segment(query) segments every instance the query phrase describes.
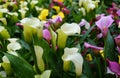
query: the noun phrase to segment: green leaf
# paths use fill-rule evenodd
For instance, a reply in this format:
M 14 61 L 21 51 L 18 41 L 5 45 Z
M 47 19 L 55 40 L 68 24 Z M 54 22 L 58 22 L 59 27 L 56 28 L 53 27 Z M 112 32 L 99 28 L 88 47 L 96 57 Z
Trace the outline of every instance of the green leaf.
M 109 60 L 114 61 L 118 58 L 117 57 L 115 53 L 115 45 L 114 40 L 109 31 L 105 40 L 105 43 L 104 50 L 106 58 L 111 59 Z
M 88 28 L 88 31 L 84 34 L 80 40 L 80 44 L 83 43 L 86 38 L 87 38 L 89 34 L 95 26 L 94 24 L 89 30 Z
M 83 68 L 84 69 L 83 72 L 85 75 L 80 78 L 94 78 L 92 71 L 88 62 L 87 61 L 84 61 L 84 64 L 83 65 L 84 68 Z M 85 76 L 86 75 L 86 76 Z
M 7 53 L 4 54 L 8 57 L 8 58 L 10 62 L 11 66 L 12 67 L 14 72 L 18 78 L 34 78 L 35 73 L 36 74 L 34 70 L 33 71 L 33 67 L 26 61 L 21 57 L 17 56 Z

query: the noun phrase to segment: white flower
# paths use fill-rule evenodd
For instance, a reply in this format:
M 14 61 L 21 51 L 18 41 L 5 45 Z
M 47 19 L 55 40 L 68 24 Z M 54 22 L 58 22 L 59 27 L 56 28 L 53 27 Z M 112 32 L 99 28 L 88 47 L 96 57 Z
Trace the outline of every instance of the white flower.
M 51 70 L 48 70 L 44 71 L 41 75 L 37 74 L 39 75 L 35 75 L 35 78 L 50 78 Z
M 85 25 L 85 28 L 88 29 L 90 28 L 90 26 L 89 22 L 88 22 L 84 19 L 83 18 L 79 24 L 80 28 L 81 27 Z
M 42 30 L 43 27 L 44 23 L 43 25 L 44 22 L 39 20 L 38 18 L 33 17 L 31 18 L 25 18 L 21 20 L 21 24 L 23 25 L 23 31 L 24 37 L 26 41 L 26 42 L 31 43 L 33 40 L 33 35 L 37 35 L 41 37 L 41 35 L 42 31 L 40 33 L 39 30 Z
M 66 23 L 62 25 L 61 28 L 62 31 L 69 36 L 72 35 L 76 34 L 77 32 L 79 35 L 81 30 L 78 24 L 77 23 L 73 23 L 69 24 L 70 23 Z
M 25 18 L 21 20 L 21 24 L 24 26 L 29 26 L 34 28 L 38 28 L 41 27 L 41 23 L 39 19 L 34 17 L 32 18 Z
M 80 53 L 78 53 L 78 48 L 65 48 L 64 51 L 64 53 L 62 57 L 63 63 L 64 67 L 63 65 L 65 71 L 69 70 L 69 64 L 71 60 L 73 63 L 74 63 L 76 75 L 79 76 L 81 75 L 82 71 L 83 59 Z
M 7 45 L 8 52 L 9 51 L 14 51 L 18 50 L 22 48 L 20 44 L 20 43 L 17 42 L 18 39 L 16 38 L 10 38 L 7 40 L 11 42 Z
M 39 46 L 36 45 L 34 46 L 36 57 L 38 68 L 42 71 L 44 71 L 44 62 L 42 58 L 43 54 L 43 48 Z
M 6 63 L 10 63 L 9 59 L 5 56 L 3 56 L 2 59 L 3 62 Z

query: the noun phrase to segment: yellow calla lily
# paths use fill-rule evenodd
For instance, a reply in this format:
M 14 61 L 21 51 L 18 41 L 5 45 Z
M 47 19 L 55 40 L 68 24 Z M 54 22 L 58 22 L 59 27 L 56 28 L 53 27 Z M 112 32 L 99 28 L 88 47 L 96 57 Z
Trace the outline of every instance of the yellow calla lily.
M 49 11 L 48 9 L 47 9 L 43 9 L 38 17 L 40 20 L 46 20 L 47 15 L 48 17 Z

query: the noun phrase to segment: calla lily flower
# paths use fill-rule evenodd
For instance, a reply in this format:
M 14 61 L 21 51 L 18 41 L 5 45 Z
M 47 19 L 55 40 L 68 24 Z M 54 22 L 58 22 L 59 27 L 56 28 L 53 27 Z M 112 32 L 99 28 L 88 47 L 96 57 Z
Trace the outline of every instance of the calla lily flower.
M 51 39 L 51 37 L 50 33 L 48 29 L 44 29 L 43 32 L 43 38 L 45 38 L 49 43 Z
M 2 25 L 7 25 L 7 21 L 6 18 L 0 18 L 0 21 L 4 24 Z
M 112 24 L 114 21 L 111 16 L 104 16 L 100 18 L 96 23 L 97 27 L 100 28 L 100 29 L 103 34 L 103 36 L 106 36 L 108 31 L 108 29 Z
M 0 26 L 0 34 L 1 38 L 5 39 L 10 38 L 10 36 L 7 30 L 2 26 Z
M 80 27 L 85 26 L 86 29 L 89 29 L 90 27 L 89 21 L 88 23 L 85 19 L 84 20 L 83 18 L 79 24 Z
M 119 76 L 120 76 L 120 66 L 117 62 L 108 60 L 108 66 L 110 70 Z
M 8 39 L 10 42 L 7 46 L 8 51 L 14 51 L 14 53 L 17 49 L 18 50 L 22 48 L 20 44 L 20 43 L 17 42 L 18 39 L 14 38 L 10 38 Z
M 45 71 L 40 75 L 35 75 L 35 78 L 50 78 L 51 70 L 47 70 Z
M 87 49 L 90 48 L 92 49 L 94 53 L 96 53 L 101 52 L 99 51 L 104 49 L 102 47 L 98 47 L 87 43 L 85 41 L 84 45 Z
M 21 24 L 23 25 L 23 32 L 25 40 L 29 43 L 31 43 L 33 39 L 33 35 L 37 35 L 35 34 L 40 35 L 42 34 L 39 34 L 43 32 L 41 31 L 42 32 L 37 32 L 39 31 L 43 28 L 43 24 L 44 25 L 42 21 L 41 22 L 38 18 L 32 17 L 34 18 L 25 18 L 21 20 Z
M 70 23 L 72 24 L 68 23 L 64 23 L 61 27 L 61 29 L 64 33 L 68 35 L 68 36 L 73 35 L 77 33 L 80 34 L 81 29 L 80 28 L 78 24 L 76 23 Z
M 73 63 L 74 63 L 76 75 L 79 76 L 82 74 L 82 68 L 83 62 L 83 58 L 79 52 L 78 54 L 78 50 L 80 49 L 76 48 L 65 48 L 64 51 L 64 53 L 62 57 L 64 70 L 67 71 L 69 70 L 69 64 L 71 60 Z
M 68 38 L 67 34 L 66 34 L 60 29 L 57 30 L 58 35 L 58 39 L 57 42 L 58 48 L 64 48 L 66 44 L 67 40 L 67 36 Z
M 44 68 L 44 62 L 42 58 L 43 54 L 43 48 L 37 45 L 34 46 L 36 57 L 38 68 L 42 71 L 44 71 L 45 66 Z
M 120 35 L 118 35 L 118 36 L 114 38 L 116 43 L 119 48 L 120 46 Z
M 44 26 L 47 28 L 52 24 L 56 25 L 55 26 L 55 27 L 62 22 L 62 18 L 59 16 L 55 17 L 57 18 L 49 19 L 48 23 L 47 21 Z
M 115 40 L 115 44 L 116 42 L 118 52 L 120 53 L 120 35 L 118 35 L 118 36 L 114 38 Z
M 38 17 L 40 20 L 46 20 L 47 15 L 48 17 L 49 11 L 48 9 L 47 9 L 43 9 Z

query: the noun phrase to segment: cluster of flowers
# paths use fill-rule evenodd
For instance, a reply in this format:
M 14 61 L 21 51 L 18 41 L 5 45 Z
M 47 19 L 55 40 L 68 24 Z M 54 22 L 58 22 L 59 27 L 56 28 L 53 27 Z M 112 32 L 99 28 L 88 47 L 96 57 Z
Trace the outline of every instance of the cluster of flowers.
M 115 3 L 110 3 L 111 5 L 104 4 L 104 0 L 74 0 L 76 1 L 68 0 L 13 0 L 0 0 L 0 77 L 28 78 L 95 78 L 120 77 L 120 32 L 119 27 L 120 29 L 120 7 Z M 98 12 L 97 13 L 98 9 L 105 9 L 105 12 L 101 13 L 102 12 Z M 107 7 L 102 6 L 108 6 Z

